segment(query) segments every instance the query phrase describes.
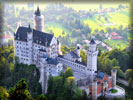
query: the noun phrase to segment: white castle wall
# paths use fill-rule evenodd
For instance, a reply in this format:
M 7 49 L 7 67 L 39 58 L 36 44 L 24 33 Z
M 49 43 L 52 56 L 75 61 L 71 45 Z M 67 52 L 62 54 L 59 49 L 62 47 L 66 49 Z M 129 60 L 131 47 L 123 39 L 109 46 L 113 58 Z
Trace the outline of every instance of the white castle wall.
M 116 93 L 105 92 L 105 97 L 109 99 L 107 100 L 114 100 L 114 98 L 120 98 L 125 99 L 125 90 L 122 88 L 118 86 L 116 86 L 116 89 L 119 91 Z
M 49 77 L 49 75 L 56 76 L 58 76 L 63 69 L 62 65 L 63 66 L 61 63 L 56 64 L 58 65 L 51 64 L 47 64 L 47 63 L 46 59 L 48 58 L 41 58 L 40 61 L 40 65 L 37 65 L 38 70 L 39 68 L 40 73 L 40 77 L 39 81 L 42 87 L 42 93 L 46 93 L 47 91 L 47 84 Z
M 46 54 L 48 57 L 55 58 L 58 56 L 58 46 L 56 40 L 55 40 L 51 42 L 51 46 L 50 47 L 46 47 L 42 45 L 35 43 L 31 42 L 33 41 L 31 40 L 27 42 L 19 41 L 20 40 L 15 40 L 15 57 L 16 55 L 19 59 L 20 63 L 29 64 L 27 65 L 33 64 L 37 64 L 38 58 L 38 51 L 39 49 L 43 49 L 46 50 L 46 53 L 43 54 Z M 38 42 L 39 44 L 39 41 Z
M 22 63 L 26 64 L 30 64 L 29 60 L 30 62 L 29 54 L 28 43 L 26 42 L 15 40 L 15 57 L 16 55 L 19 59 L 19 62 Z
M 59 58 L 57 58 L 59 62 L 67 66 L 70 66 L 72 70 L 79 72 L 83 74 L 86 74 L 86 66 L 82 65 L 72 61 L 70 61 L 66 59 L 58 57 Z

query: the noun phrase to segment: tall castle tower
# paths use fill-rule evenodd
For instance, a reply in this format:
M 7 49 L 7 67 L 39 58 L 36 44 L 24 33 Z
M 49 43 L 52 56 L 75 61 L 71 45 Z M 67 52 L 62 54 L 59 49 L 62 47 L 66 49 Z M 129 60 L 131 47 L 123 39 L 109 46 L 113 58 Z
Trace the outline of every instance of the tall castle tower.
M 97 100 L 97 80 L 95 78 L 92 83 L 92 100 Z
M 39 31 L 42 31 L 43 33 L 44 29 L 44 17 L 45 16 L 41 15 L 39 7 L 38 7 L 36 11 L 35 12 L 33 18 L 34 16 L 34 28 Z
M 29 24 L 27 35 L 27 39 L 29 52 L 28 54 L 29 56 L 29 65 L 32 64 L 33 54 L 32 56 L 33 51 L 32 53 L 33 49 L 32 45 L 33 39 L 33 32 Z
M 111 71 L 112 81 L 112 88 L 115 89 L 116 87 L 116 78 L 117 70 L 116 69 L 112 69 Z
M 79 57 L 80 57 L 80 48 L 81 47 L 77 46 L 76 52 Z
M 96 70 L 97 72 L 97 60 L 98 50 L 96 48 L 96 44 L 94 40 L 92 39 L 90 42 L 89 50 L 87 52 L 87 74 L 88 74 L 91 76 L 89 77 L 93 79 L 94 73 Z

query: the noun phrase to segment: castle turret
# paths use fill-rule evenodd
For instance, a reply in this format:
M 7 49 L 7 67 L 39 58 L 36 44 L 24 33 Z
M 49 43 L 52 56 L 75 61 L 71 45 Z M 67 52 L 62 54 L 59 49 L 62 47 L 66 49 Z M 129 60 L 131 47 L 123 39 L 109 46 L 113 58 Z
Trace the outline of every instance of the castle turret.
M 58 55 L 62 55 L 61 48 L 61 44 L 57 38 L 57 42 L 58 48 L 57 46 L 58 50 Z
M 80 57 L 80 48 L 81 47 L 77 46 L 76 52 L 79 57 Z
M 89 49 L 90 52 L 95 52 L 96 50 L 96 43 L 93 38 L 90 42 Z
M 28 62 L 29 61 L 28 63 L 29 65 L 32 64 L 32 61 L 33 57 L 32 59 L 33 54 L 32 56 L 33 51 L 32 53 L 33 50 L 32 50 L 33 36 L 33 32 L 30 26 L 31 25 L 29 25 L 27 33 L 27 41 L 28 45 L 27 46 L 29 53 L 28 54 L 29 58 Z
M 111 71 L 112 79 L 112 88 L 115 89 L 116 87 L 116 78 L 117 70 L 116 69 L 112 69 Z
M 87 52 L 87 72 L 86 70 L 87 74 L 91 75 L 90 76 L 90 79 L 93 79 L 95 71 L 97 71 L 97 60 L 98 50 L 96 48 L 96 43 L 93 39 L 90 41 L 89 50 Z
M 95 78 L 92 83 L 92 100 L 97 100 L 97 80 Z
M 41 15 L 39 7 L 38 7 L 34 14 L 34 28 L 39 31 L 42 31 L 43 33 L 44 29 L 44 17 L 45 16 Z
M 32 30 L 30 26 L 30 24 L 29 24 L 27 33 L 27 37 L 28 41 L 32 41 L 33 33 L 32 35 Z

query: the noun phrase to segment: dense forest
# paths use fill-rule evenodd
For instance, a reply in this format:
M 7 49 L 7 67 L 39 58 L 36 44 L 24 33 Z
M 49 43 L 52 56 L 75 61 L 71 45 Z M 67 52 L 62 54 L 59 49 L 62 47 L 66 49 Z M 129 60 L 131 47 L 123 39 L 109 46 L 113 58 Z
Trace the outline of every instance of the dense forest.
M 21 78 L 23 78 L 27 81 L 31 95 L 34 97 L 35 97 L 39 94 L 41 93 L 41 86 L 39 82 L 39 80 L 40 76 L 39 71 L 36 67 L 35 65 L 30 65 L 30 66 L 23 64 L 18 64 L 17 59 L 18 58 L 14 58 L 14 48 L 11 46 L 7 47 L 1 47 L 0 50 L 0 60 L 1 58 L 0 67 L 0 86 L 3 86 L 4 88 L 9 89 L 9 88 L 14 86 L 16 82 L 17 83 Z
M 2 95 L 6 96 L 8 95 L 2 94 L 4 90 L 7 94 L 12 95 L 14 95 L 14 91 L 15 92 L 20 90 L 15 90 L 17 85 L 14 85 L 22 78 L 24 78 L 28 85 L 28 88 L 25 88 L 31 96 L 29 97 L 36 98 L 40 95 L 42 96 L 44 95 L 41 95 L 41 86 L 39 82 L 39 76 L 40 78 L 39 72 L 35 65 L 30 65 L 20 64 L 18 63 L 18 59 L 16 56 L 14 59 L 14 49 L 12 46 L 8 46 L 6 47 L 1 47 L 0 50 L 0 60 L 1 58 L 0 67 L 0 86 L 2 86 L 0 92 L 2 97 L 0 98 L 4 98 L 3 97 Z M 133 69 L 132 62 L 133 54 L 131 51 L 127 50 L 123 50 L 115 49 L 109 52 L 109 51 L 104 52 L 100 49 L 99 48 L 98 61 L 98 71 L 106 72 L 106 73 L 110 75 L 111 74 L 110 71 L 112 68 L 116 68 L 117 70 L 117 78 L 121 78 L 128 81 L 129 83 L 129 87 L 123 87 L 126 89 L 127 97 L 128 98 L 133 98 L 131 94 L 133 92 L 131 92 L 133 88 Z M 75 80 L 73 76 L 73 74 L 70 68 L 68 68 L 64 74 L 63 71 L 60 75 L 60 76 L 53 77 L 51 76 L 49 80 L 48 90 L 47 94 L 45 94 L 48 100 L 64 100 L 64 99 L 68 100 L 68 98 L 72 100 L 78 100 L 77 98 L 81 98 L 79 100 L 85 100 L 82 98 L 87 98 L 86 95 L 85 91 L 81 91 L 81 89 L 77 87 L 74 81 Z M 68 48 L 67 46 L 62 46 L 61 49 L 64 55 L 65 54 L 71 50 L 73 50 L 76 48 L 72 47 Z M 82 58 L 82 62 L 86 63 L 87 59 L 85 50 L 81 50 L 81 54 L 80 55 Z M 71 91 L 72 92 L 71 97 L 69 96 L 67 96 L 70 92 Z M 14 90 L 13 88 L 10 88 L 14 86 Z M 21 93 L 24 95 L 27 95 L 25 94 Z M 11 93 L 12 91 L 13 93 L 13 94 Z M 56 98 L 59 97 L 61 98 Z M 11 100 L 13 99 L 8 99 Z

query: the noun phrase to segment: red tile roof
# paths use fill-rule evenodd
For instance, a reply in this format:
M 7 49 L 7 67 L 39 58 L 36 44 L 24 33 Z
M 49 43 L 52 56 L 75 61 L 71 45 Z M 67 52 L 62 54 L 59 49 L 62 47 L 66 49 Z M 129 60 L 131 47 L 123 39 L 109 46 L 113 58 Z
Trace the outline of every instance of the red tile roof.
M 114 36 L 118 36 L 118 33 L 114 32 L 111 32 L 111 35 Z

